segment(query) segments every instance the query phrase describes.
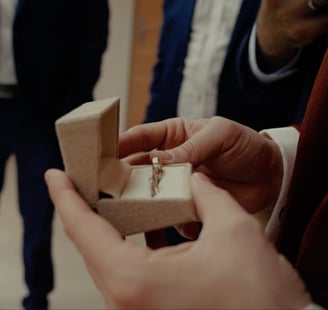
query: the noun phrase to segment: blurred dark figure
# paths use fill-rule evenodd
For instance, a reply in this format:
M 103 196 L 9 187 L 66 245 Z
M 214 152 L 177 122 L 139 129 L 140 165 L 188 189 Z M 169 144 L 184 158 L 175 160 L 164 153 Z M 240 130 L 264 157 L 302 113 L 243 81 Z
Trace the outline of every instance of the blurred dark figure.
M 109 14 L 109 6 L 106 0 L 83 0 L 79 1 L 67 0 L 46 1 L 42 0 L 0 0 L 0 188 L 2 188 L 5 165 L 9 155 L 15 154 L 17 163 L 19 196 L 19 205 L 24 227 L 23 256 L 25 271 L 25 279 L 28 289 L 28 294 L 24 299 L 23 304 L 25 309 L 35 310 L 48 308 L 47 294 L 54 288 L 54 281 L 51 251 L 51 238 L 53 214 L 53 206 L 49 198 L 43 175 L 46 170 L 51 167 L 63 168 L 53 123 L 57 118 L 85 102 L 93 100 L 93 89 L 99 77 L 102 57 L 107 45 Z

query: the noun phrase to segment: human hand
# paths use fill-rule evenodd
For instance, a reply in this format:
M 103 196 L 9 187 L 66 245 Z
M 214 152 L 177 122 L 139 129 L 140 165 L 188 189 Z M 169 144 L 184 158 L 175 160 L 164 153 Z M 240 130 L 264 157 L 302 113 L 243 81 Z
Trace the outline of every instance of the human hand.
M 149 152 L 135 158 L 130 162 L 136 164 L 144 163 L 149 160 L 149 156 L 159 156 L 166 164 L 189 162 L 199 171 L 203 172 L 212 179 L 215 184 L 228 190 L 247 211 L 254 213 L 266 207 L 273 207 L 279 194 L 283 172 L 281 155 L 278 147 L 275 142 L 264 137 L 250 128 L 221 117 L 214 117 L 210 119 L 190 120 L 179 118 L 170 119 L 160 122 L 140 125 L 133 127 L 120 136 L 119 142 L 120 158 L 142 151 Z
M 123 239 L 112 225 L 90 209 L 78 194 L 66 174 L 57 170 L 47 170 L 46 180 L 52 200 L 61 218 L 66 233 L 79 250 L 94 281 L 103 296 L 109 308 L 124 309 L 128 308 L 141 309 L 207 309 L 211 308 L 254 309 L 291 309 L 302 308 L 310 304 L 311 299 L 298 275 L 284 257 L 278 254 L 272 244 L 268 242 L 256 220 L 241 208 L 237 202 L 224 190 L 216 187 L 203 175 L 199 173 L 194 174 L 191 179 L 192 194 L 198 214 L 203 223 L 203 229 L 197 241 L 181 244 L 177 246 L 152 250 L 144 246 L 133 244 Z
M 257 19 L 257 38 L 259 49 L 260 59 L 258 59 L 261 68 L 267 71 L 273 71 L 279 69 L 289 61 L 296 53 L 298 49 L 312 42 L 321 35 L 328 32 L 328 0 L 312 0 L 317 9 L 313 11 L 307 4 L 307 0 L 262 0 Z

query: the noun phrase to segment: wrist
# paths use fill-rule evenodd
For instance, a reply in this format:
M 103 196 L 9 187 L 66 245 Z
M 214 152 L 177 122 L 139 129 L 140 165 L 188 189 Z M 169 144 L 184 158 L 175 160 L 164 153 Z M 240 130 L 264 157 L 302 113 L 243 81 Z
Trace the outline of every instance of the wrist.
M 266 35 L 261 33 L 260 27 L 257 27 L 256 53 L 256 59 L 258 64 L 262 71 L 266 73 L 270 73 L 278 70 L 282 67 L 289 63 L 296 55 L 299 49 L 296 47 L 292 46 L 280 38 L 272 40 L 275 36 L 271 34 Z M 271 42 L 275 40 L 277 42 Z
M 298 51 L 298 47 L 294 43 L 277 25 L 277 20 L 275 19 L 271 20 L 272 17 L 268 14 L 261 12 L 268 9 L 261 7 L 258 17 L 257 22 L 256 36 L 257 54 L 257 61 L 260 67 L 263 72 L 270 73 L 275 71 L 279 69 L 285 65 L 294 58 Z
M 276 71 L 283 67 L 287 64 L 297 55 L 298 49 L 294 49 L 290 50 L 286 53 L 286 49 L 283 53 L 279 53 L 279 51 L 275 52 L 268 52 L 264 51 L 264 49 L 260 47 L 259 43 L 257 41 L 256 48 L 256 55 L 257 55 L 256 59 L 259 67 L 265 73 L 271 73 Z

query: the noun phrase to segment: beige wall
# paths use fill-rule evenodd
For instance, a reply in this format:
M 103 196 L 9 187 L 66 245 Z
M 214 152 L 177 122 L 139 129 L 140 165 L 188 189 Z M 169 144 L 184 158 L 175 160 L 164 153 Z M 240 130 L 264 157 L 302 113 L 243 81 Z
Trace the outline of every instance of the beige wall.
M 126 125 L 126 121 L 128 97 L 130 69 L 130 59 L 132 39 L 132 33 L 134 10 L 134 0 L 109 0 L 111 13 L 110 22 L 110 30 L 108 47 L 103 59 L 102 72 L 101 77 L 96 86 L 95 93 L 95 99 L 102 99 L 108 97 L 117 96 L 121 98 L 120 125 L 120 129 L 124 130 Z

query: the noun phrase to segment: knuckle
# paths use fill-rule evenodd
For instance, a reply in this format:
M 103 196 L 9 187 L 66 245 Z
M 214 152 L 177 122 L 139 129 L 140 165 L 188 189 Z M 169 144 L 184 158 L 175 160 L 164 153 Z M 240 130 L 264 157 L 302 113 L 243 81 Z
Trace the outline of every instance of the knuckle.
M 188 140 L 183 144 L 181 145 L 181 149 L 182 153 L 188 154 L 187 155 L 191 163 L 194 163 L 198 158 L 198 151 L 194 144 L 189 140 Z

